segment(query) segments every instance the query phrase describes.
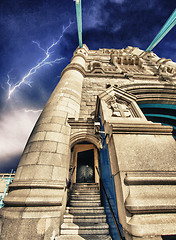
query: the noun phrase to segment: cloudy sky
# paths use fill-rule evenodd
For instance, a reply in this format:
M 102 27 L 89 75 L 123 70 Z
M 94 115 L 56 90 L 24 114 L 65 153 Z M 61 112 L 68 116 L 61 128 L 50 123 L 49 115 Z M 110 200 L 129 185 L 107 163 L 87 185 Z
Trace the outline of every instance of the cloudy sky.
M 12 168 L 16 168 L 27 139 L 41 111 L 58 82 L 62 70 L 69 62 L 75 49 L 77 48 L 78 44 L 75 8 L 75 3 L 71 0 L 0 0 L 0 109 L 0 172 L 9 172 Z M 151 42 L 176 7 L 176 0 L 82 0 L 83 20 L 83 41 L 90 49 L 109 48 L 124 48 L 128 45 L 138 47 L 145 50 Z M 159 44 L 153 51 L 160 57 L 170 58 L 176 62 L 176 28 L 173 28 L 169 33 Z

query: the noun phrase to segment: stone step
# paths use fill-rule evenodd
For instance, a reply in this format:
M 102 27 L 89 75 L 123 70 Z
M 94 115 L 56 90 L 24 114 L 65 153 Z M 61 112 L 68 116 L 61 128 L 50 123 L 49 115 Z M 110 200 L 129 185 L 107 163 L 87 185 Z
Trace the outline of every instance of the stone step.
M 75 190 L 75 189 L 78 190 L 82 189 L 83 190 L 95 190 L 93 189 L 98 190 L 99 190 L 99 187 L 96 185 L 82 186 L 83 185 L 79 186 L 74 186 L 74 184 L 72 189 Z
M 98 188 L 98 183 L 74 183 L 73 186 L 76 187 L 88 187 L 91 186 L 89 187 L 93 186 L 97 186 Z
M 69 214 L 65 214 L 64 217 L 64 222 L 71 222 L 75 223 L 75 224 L 79 222 L 79 223 L 83 222 L 82 223 L 86 222 L 89 223 L 87 222 L 102 223 L 106 223 L 106 215 L 104 214 L 83 214 L 75 215 Z
M 79 196 L 80 194 L 83 195 L 90 195 L 88 196 L 92 195 L 96 195 L 100 196 L 100 191 L 88 191 L 90 192 L 84 191 L 71 191 L 73 192 L 69 195 L 71 196 L 76 195 L 74 196 Z
M 96 195 L 100 195 L 100 194 L 99 190 L 93 190 L 89 191 L 91 190 L 88 191 L 84 190 L 80 191 L 76 190 L 74 190 L 71 192 L 73 193 L 69 195 L 73 195 L 72 194 L 75 195 L 87 195 L 85 194 L 94 195 L 95 194 Z
M 76 206 L 74 207 L 79 206 L 83 206 L 87 207 L 96 206 L 101 206 L 101 201 L 100 200 L 92 201 L 93 202 L 87 201 L 82 201 L 74 200 L 76 201 L 72 200 L 70 202 L 70 206 Z
M 96 207 L 98 206 L 93 206 L 91 207 L 67 207 L 66 209 L 69 213 L 74 214 L 81 214 L 81 213 L 85 214 L 89 213 L 98 214 L 104 213 L 104 208 L 101 206 Z
M 76 234 L 82 235 L 80 234 L 89 235 L 93 235 L 97 234 L 100 235 L 109 234 L 109 227 L 107 223 L 76 223 L 78 224 L 70 223 L 63 223 L 61 226 L 61 235 L 72 235 Z
M 109 236 L 111 235 L 81 235 L 81 237 L 85 240 L 111 240 L 113 239 Z
M 83 183 L 77 183 L 73 185 L 73 188 L 70 193 L 69 202 L 70 206 L 66 208 L 66 213 L 63 219 L 63 223 L 61 226 L 61 232 L 60 230 L 61 235 L 59 239 L 68 240 L 112 240 L 109 234 L 109 226 L 106 221 L 106 217 L 104 209 L 101 205 L 100 191 L 99 190 L 98 184 L 90 183 L 87 184 Z
M 100 196 L 96 195 L 95 196 L 93 195 L 88 196 L 90 195 L 83 195 L 85 196 L 79 195 L 77 196 L 71 196 L 70 198 L 71 202 L 72 200 L 83 201 L 91 201 L 100 200 Z
M 101 236 L 97 235 L 61 235 L 55 238 L 58 240 L 112 240 L 112 238 L 108 235 L 99 235 Z
M 61 235 L 55 238 L 57 240 L 85 240 L 85 238 L 80 236 L 81 235 Z
M 82 192 L 84 193 L 85 192 L 89 193 L 87 192 L 91 192 L 100 193 L 100 190 L 99 189 L 95 187 L 96 188 L 88 188 L 90 189 L 86 188 L 76 188 L 72 189 L 72 193 L 77 192 L 83 193 Z

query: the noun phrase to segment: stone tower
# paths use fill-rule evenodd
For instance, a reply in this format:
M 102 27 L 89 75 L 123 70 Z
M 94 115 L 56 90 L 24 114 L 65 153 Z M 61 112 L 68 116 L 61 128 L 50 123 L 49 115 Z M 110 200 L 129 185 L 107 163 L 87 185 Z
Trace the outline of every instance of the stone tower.
M 1 211 L 1 239 L 26 240 L 49 240 L 55 235 L 59 235 L 67 202 L 67 184 L 70 179 L 72 184 L 78 181 L 79 176 L 78 161 L 78 154 L 90 149 L 94 152 L 93 157 L 93 181 L 99 184 L 99 178 L 96 168 L 101 172 L 102 180 L 108 183 L 108 178 L 113 179 L 119 220 L 126 240 L 148 239 L 157 240 L 165 239 L 166 235 L 176 235 L 176 205 L 175 201 L 176 195 L 176 144 L 172 134 L 172 127 L 151 122 L 147 120 L 140 108 L 140 104 L 163 104 L 176 105 L 176 63 L 156 56 L 153 52 L 146 52 L 134 47 L 128 47 L 124 49 L 109 49 L 89 50 L 86 45 L 75 51 L 70 64 L 63 70 L 60 81 L 43 110 L 33 130 L 24 150 L 13 182 L 10 186 L 10 191 L 4 200 L 5 206 Z M 109 165 L 110 175 L 106 175 L 105 169 Z M 74 169 L 72 176 L 70 177 L 70 169 Z M 106 154 L 102 151 L 106 148 Z

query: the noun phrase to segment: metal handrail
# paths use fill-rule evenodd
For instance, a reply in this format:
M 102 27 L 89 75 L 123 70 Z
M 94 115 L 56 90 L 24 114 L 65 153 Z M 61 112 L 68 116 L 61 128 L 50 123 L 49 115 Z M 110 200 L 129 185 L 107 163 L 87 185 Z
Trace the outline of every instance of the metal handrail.
M 72 171 L 71 176 L 71 178 L 75 170 L 76 166 L 75 165 L 73 169 L 71 169 Z
M 69 180 L 67 185 L 67 189 L 71 189 L 72 187 L 72 181 L 71 183 L 72 176 L 76 168 L 76 166 L 74 166 L 72 170 L 72 168 L 68 170 L 70 171 L 68 172 L 72 171 L 69 177 Z
M 114 222 L 116 228 L 119 236 L 121 240 L 125 240 L 125 239 L 122 235 L 120 231 L 119 226 L 114 213 L 112 207 L 108 196 L 106 191 L 102 180 L 100 175 L 99 170 L 96 165 L 96 169 L 98 173 L 100 181 L 100 183 L 105 194 L 106 199 L 108 203 L 110 209 Z

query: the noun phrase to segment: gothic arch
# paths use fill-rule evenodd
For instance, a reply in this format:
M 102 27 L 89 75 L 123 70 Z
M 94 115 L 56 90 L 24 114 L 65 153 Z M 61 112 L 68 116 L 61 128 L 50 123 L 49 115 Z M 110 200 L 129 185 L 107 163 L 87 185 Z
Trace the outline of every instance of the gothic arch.
M 176 103 L 176 86 L 172 85 L 174 84 L 166 83 L 162 83 L 158 84 L 154 83 L 145 83 L 143 84 L 131 84 L 120 87 L 120 89 L 122 89 L 129 93 L 134 94 L 132 95 L 136 96 L 136 100 L 138 104 L 149 103 L 153 103 L 170 104 L 175 105 Z
M 98 148 L 96 149 L 100 149 L 101 147 L 101 142 L 99 137 L 95 136 L 92 132 L 80 131 L 75 133 L 74 132 L 71 136 L 70 141 L 70 147 L 72 148 L 75 144 L 86 141 L 91 143 L 95 145 Z
M 164 125 L 168 125 L 173 127 L 173 136 L 176 140 L 176 87 L 174 84 L 170 83 L 166 82 L 168 83 L 158 83 L 160 84 L 152 83 L 136 84 L 126 85 L 120 88 L 122 89 L 129 93 L 132 93 L 135 97 L 136 95 L 136 101 L 146 117 L 149 121 L 162 123 Z

